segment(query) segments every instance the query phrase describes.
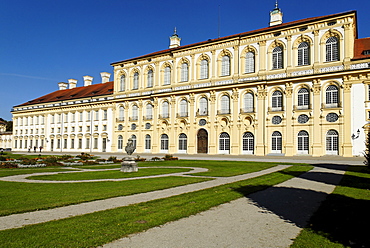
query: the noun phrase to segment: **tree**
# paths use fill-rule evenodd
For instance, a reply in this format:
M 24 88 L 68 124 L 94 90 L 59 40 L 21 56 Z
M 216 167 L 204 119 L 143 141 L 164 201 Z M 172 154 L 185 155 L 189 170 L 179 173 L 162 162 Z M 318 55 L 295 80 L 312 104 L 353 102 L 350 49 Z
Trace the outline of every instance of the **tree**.
M 369 169 L 370 167 L 370 130 L 367 134 L 367 137 L 365 143 L 366 148 L 365 151 L 364 156 L 365 160 L 364 163 Z

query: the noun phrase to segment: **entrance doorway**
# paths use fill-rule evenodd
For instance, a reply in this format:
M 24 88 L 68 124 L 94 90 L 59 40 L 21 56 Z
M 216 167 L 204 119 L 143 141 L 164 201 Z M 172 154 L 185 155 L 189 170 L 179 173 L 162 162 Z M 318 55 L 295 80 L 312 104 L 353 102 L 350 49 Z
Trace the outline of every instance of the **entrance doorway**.
M 197 153 L 208 153 L 208 133 L 205 129 L 201 129 L 198 131 L 197 138 Z

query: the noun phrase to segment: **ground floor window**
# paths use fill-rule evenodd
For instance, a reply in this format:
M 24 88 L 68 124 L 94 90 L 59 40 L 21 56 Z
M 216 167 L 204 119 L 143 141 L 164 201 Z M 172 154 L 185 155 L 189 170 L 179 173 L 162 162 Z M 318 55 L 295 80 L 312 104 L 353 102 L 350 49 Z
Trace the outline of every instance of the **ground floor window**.
M 94 149 L 98 149 L 98 138 L 94 138 Z
M 309 135 L 307 131 L 306 131 L 303 130 L 298 133 L 298 153 L 301 154 L 308 154 L 309 150 Z
M 167 134 L 162 134 L 161 137 L 161 150 L 164 151 L 168 151 L 169 139 Z
M 272 144 L 271 148 L 272 148 L 271 152 L 274 153 L 281 153 L 282 151 L 282 136 L 280 132 L 276 131 L 274 131 L 272 135 Z
M 145 137 L 145 148 L 146 150 L 150 150 L 151 148 L 151 137 L 148 133 Z
M 219 152 L 222 153 L 229 153 L 230 151 L 230 137 L 228 133 L 224 132 L 220 134 L 219 141 Z
M 73 139 L 71 139 L 71 149 L 72 149 L 76 148 L 74 146 L 75 140 Z
M 186 151 L 187 149 L 187 138 L 186 134 L 183 133 L 179 135 L 179 150 L 182 151 Z
M 136 149 L 137 141 L 136 135 L 132 135 L 131 137 L 133 144 L 133 145 Z
M 337 131 L 335 130 L 329 130 L 326 135 L 326 154 L 331 155 L 338 155 L 338 150 L 339 136 Z
M 123 139 L 122 135 L 119 135 L 118 138 L 118 149 L 123 149 Z
M 245 132 L 243 135 L 243 143 L 242 145 L 243 149 L 243 153 L 246 154 L 253 154 L 254 150 L 254 135 L 250 132 Z

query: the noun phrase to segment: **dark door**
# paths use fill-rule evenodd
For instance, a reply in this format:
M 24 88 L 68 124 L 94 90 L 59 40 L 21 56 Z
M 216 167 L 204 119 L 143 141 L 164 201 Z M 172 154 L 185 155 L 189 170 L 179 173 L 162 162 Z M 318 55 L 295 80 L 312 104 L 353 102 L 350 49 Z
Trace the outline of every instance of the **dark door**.
M 205 129 L 201 129 L 198 131 L 197 138 L 197 153 L 208 153 L 208 134 L 206 130 Z

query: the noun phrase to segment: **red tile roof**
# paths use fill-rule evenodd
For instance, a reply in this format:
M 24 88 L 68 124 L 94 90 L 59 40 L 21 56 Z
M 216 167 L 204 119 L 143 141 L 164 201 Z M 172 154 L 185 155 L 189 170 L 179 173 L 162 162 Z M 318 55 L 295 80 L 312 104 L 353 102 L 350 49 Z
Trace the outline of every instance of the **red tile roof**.
M 250 31 L 232 35 L 214 39 L 210 39 L 206 41 L 196 43 L 177 47 L 175 48 L 163 50 L 144 55 L 137 57 L 120 61 L 112 63 L 110 64 L 113 65 L 134 60 L 138 60 L 144 58 L 167 53 L 173 51 L 184 49 L 194 46 L 198 46 L 203 44 L 207 44 L 207 43 L 220 41 L 233 38 L 256 34 L 261 32 L 272 31 L 279 29 L 290 27 L 295 25 L 299 25 L 313 21 L 317 21 L 330 18 L 334 18 L 339 16 L 351 14 L 357 15 L 357 11 L 354 10 L 350 11 L 339 13 L 328 15 L 303 19 L 286 23 L 282 23 L 282 24 Z M 357 32 L 356 35 L 355 40 L 357 37 Z
M 363 59 L 370 58 L 370 42 L 370 38 L 363 38 L 361 39 L 356 39 L 354 45 L 354 55 L 353 60 Z M 364 54 L 367 50 L 369 54 Z
M 51 102 L 67 101 L 70 100 L 82 98 L 86 98 L 107 95 L 113 95 L 113 82 L 108 82 L 103 84 L 95 84 L 88 86 L 81 87 L 77 87 L 72 89 L 59 90 L 27 102 L 14 107 L 29 105 L 34 104 L 39 104 Z

